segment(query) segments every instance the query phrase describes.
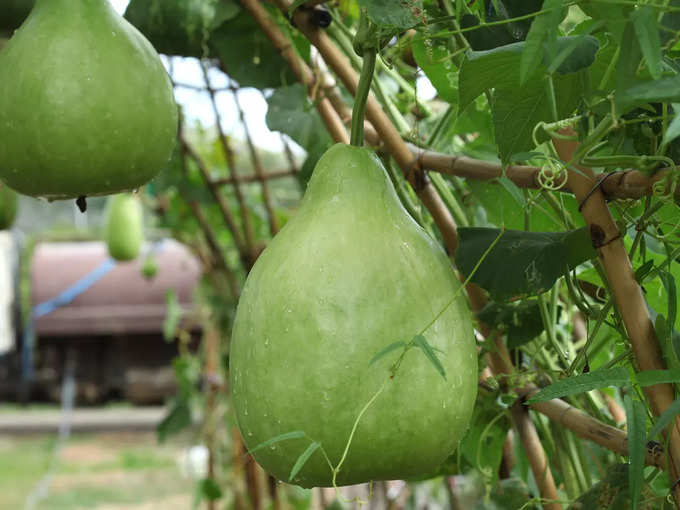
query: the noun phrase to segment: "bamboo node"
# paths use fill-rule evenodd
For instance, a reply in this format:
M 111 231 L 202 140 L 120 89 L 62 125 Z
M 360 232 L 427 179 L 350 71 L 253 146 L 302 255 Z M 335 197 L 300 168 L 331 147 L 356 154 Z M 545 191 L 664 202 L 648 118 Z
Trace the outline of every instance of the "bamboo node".
M 422 192 L 428 183 L 428 179 L 426 173 L 422 168 L 422 159 L 425 152 L 421 149 L 410 163 L 408 167 L 407 179 L 409 183 L 411 183 L 416 193 Z
M 590 235 L 592 244 L 595 249 L 601 248 L 609 244 L 622 237 L 621 231 L 619 230 L 616 235 L 615 235 L 609 239 L 606 239 L 606 234 L 600 225 L 596 224 L 592 224 L 590 227 Z

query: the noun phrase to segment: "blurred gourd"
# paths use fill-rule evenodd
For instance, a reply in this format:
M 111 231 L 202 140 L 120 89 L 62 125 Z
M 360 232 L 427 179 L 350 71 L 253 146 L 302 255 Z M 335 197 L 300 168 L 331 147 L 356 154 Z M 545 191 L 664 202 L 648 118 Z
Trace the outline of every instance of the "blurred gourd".
M 136 196 L 128 193 L 115 195 L 109 198 L 106 211 L 105 238 L 110 256 L 114 259 L 120 261 L 128 261 L 137 258 L 140 252 L 143 241 L 143 213 L 141 204 Z
M 0 183 L 0 230 L 6 230 L 12 227 L 16 217 L 17 212 L 18 198 L 16 193 L 8 187 Z
M 29 16 L 0 53 L 0 179 L 22 194 L 57 199 L 106 194 L 135 189 L 148 181 L 167 164 L 176 141 L 177 125 L 177 109 L 170 80 L 155 49 L 137 30 L 114 11 L 108 0 L 38 0 Z
M 248 276 L 236 313 L 230 349 L 230 389 L 242 438 L 258 462 L 278 479 L 307 487 L 332 485 L 332 470 L 323 454 L 336 467 L 363 407 L 385 386 L 361 417 L 336 481 L 339 486 L 375 480 L 414 478 L 432 472 L 454 451 L 467 428 L 475 400 L 477 384 L 477 358 L 471 316 L 448 257 L 403 208 L 386 173 L 376 156 L 366 149 L 336 144 L 319 159 L 298 211 L 262 253 Z M 390 370 L 404 349 L 400 349 L 421 333 L 440 361 L 445 379 L 423 349 L 409 349 L 391 380 Z M 297 460 L 314 441 L 320 444 L 294 477 L 289 476 Z M 373 363 L 369 363 L 375 355 L 399 341 L 405 342 Z M 278 436 L 297 431 L 293 438 L 267 444 Z
M 154 279 L 158 272 L 158 265 L 152 255 L 145 258 L 145 259 L 141 269 L 141 273 L 144 279 L 149 281 Z

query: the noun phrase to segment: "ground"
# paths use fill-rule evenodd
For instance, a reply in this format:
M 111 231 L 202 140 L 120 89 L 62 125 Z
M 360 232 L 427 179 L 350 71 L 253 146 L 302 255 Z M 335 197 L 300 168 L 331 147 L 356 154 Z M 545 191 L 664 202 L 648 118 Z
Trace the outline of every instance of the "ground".
M 192 508 L 194 482 L 183 475 L 179 463 L 187 438 L 159 446 L 154 432 L 128 433 L 76 434 L 67 441 L 57 457 L 47 496 L 34 506 L 34 510 L 71 510 L 86 509 L 109 510 L 183 510 Z M 55 435 L 28 436 L 0 436 L 0 510 L 24 509 L 26 501 L 48 471 L 56 439 Z

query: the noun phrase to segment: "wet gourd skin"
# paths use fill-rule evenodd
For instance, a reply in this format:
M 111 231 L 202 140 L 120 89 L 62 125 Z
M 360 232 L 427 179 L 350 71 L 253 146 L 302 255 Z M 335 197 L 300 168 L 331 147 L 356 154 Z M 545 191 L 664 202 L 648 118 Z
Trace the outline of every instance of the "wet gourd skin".
M 158 55 L 151 45 L 137 30 L 114 11 L 108 0 L 37 0 L 35 8 L 0 53 L 0 179 L 20 193 L 54 199 L 106 194 L 135 189 L 148 181 L 167 164 L 176 140 L 177 114 L 171 83 Z
M 315 452 L 293 480 L 287 479 L 296 460 L 313 440 L 320 442 L 334 466 L 338 463 L 357 415 L 390 375 L 388 370 L 400 354 L 398 349 L 369 366 L 372 357 L 394 341 L 408 341 L 430 323 L 458 292 L 458 297 L 423 334 L 436 350 L 448 376 L 445 381 L 419 349 L 409 350 L 395 376 L 362 417 L 337 481 L 338 486 L 375 480 L 411 478 L 430 474 L 455 450 L 468 425 L 476 395 L 477 361 L 471 316 L 450 263 L 443 251 L 404 210 L 378 158 L 366 149 L 336 144 L 318 162 L 298 211 L 260 256 L 248 277 L 237 309 L 230 350 L 230 388 L 238 423 L 246 446 L 250 449 L 281 434 L 302 430 L 311 438 L 285 440 L 253 452 L 257 461 L 277 478 L 306 487 L 332 485 L 332 472 L 319 449 Z
M 127 261 L 136 259 L 140 253 L 143 242 L 143 212 L 141 204 L 136 196 L 127 193 L 115 195 L 109 198 L 107 206 L 105 230 L 105 237 L 110 257 L 118 261 Z

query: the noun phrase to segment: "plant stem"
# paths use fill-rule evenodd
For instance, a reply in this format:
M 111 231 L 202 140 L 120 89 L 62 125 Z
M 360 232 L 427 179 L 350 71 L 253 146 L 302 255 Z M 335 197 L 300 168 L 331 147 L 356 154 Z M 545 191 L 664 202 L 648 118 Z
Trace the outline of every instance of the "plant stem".
M 364 50 L 362 69 L 356 95 L 353 109 L 350 144 L 359 147 L 363 146 L 364 136 L 364 122 L 366 103 L 370 90 L 373 74 L 375 67 L 377 52 L 373 48 Z

